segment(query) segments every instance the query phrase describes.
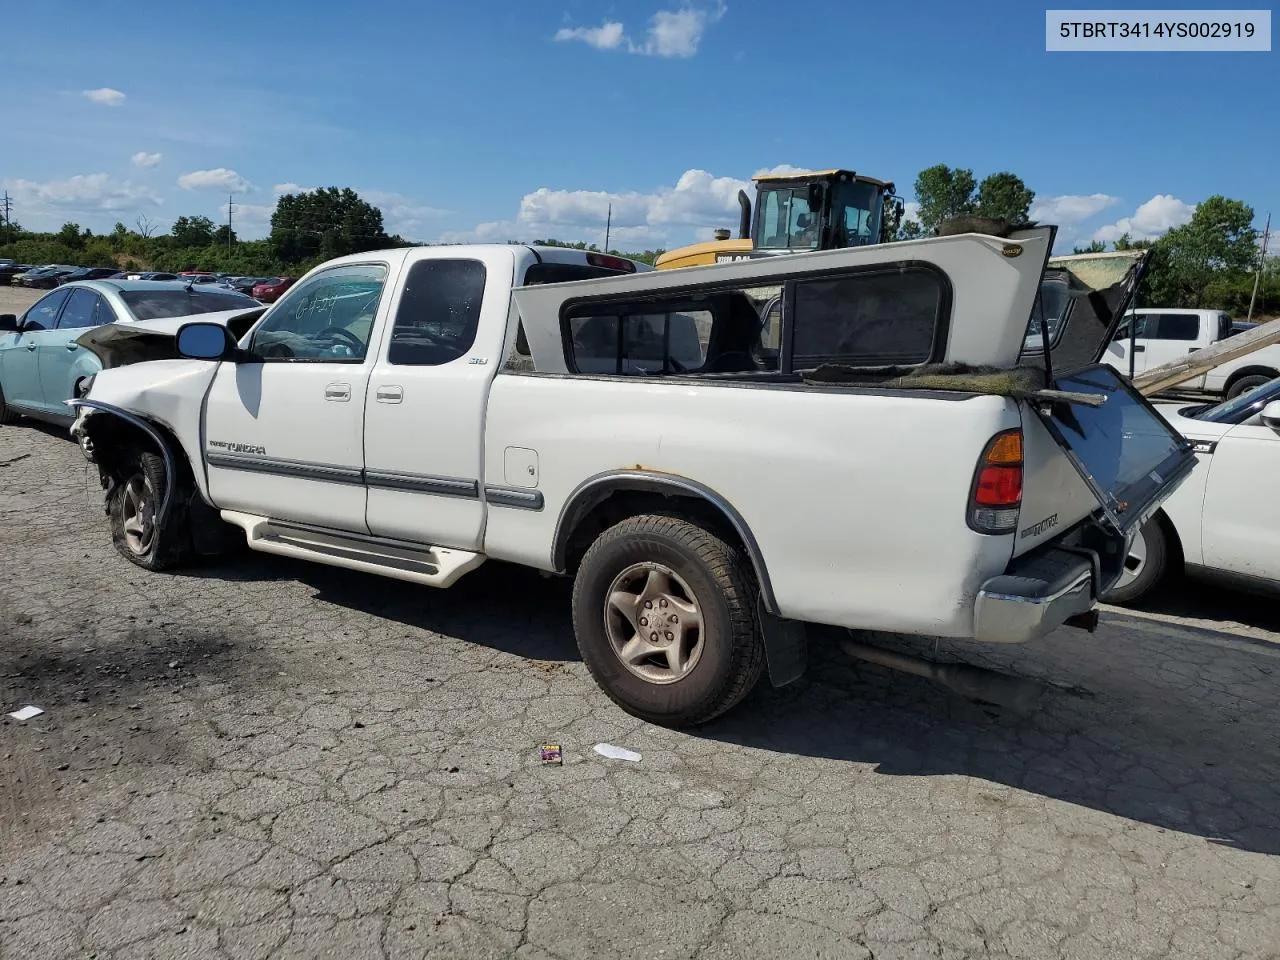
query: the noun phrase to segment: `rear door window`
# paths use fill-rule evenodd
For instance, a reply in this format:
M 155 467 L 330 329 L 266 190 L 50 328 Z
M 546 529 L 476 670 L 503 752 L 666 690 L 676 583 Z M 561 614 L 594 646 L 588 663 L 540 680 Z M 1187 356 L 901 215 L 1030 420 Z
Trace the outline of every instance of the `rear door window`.
M 66 306 L 63 310 L 58 322 L 58 329 L 75 329 L 92 327 L 97 325 L 98 296 L 90 290 L 78 288 L 73 290 Z
M 1200 318 L 1197 314 L 1168 313 L 1160 314 L 1154 331 L 1148 330 L 1146 336 L 1164 340 L 1193 341 L 1199 338 Z

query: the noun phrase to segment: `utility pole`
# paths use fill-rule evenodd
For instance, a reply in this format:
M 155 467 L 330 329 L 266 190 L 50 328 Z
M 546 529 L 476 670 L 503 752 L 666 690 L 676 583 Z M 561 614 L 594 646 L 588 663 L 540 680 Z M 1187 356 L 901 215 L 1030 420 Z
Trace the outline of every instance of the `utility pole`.
M 609 240 L 611 228 L 611 201 L 608 207 L 606 231 L 604 246 L 604 251 L 607 255 L 609 248 Z
M 3 196 L 3 223 L 6 227 L 11 226 L 11 199 L 6 189 Z
M 1246 322 L 1251 321 L 1259 286 L 1261 274 L 1264 267 L 1268 244 L 1270 231 L 1271 214 L 1268 213 L 1264 230 L 1264 235 L 1257 269 Z
M 228 252 L 230 255 L 232 248 L 232 218 L 233 194 L 229 192 L 228 199 L 228 219 L 227 224 L 228 228 L 227 243 Z

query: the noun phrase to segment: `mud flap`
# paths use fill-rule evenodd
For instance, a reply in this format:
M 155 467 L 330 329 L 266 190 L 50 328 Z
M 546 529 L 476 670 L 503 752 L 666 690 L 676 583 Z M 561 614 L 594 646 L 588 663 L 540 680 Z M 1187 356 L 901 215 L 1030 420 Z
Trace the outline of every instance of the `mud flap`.
M 799 679 L 807 669 L 808 642 L 805 624 L 798 621 L 783 619 L 768 612 L 761 599 L 758 603 L 758 619 L 765 646 L 766 660 L 771 686 L 782 687 Z

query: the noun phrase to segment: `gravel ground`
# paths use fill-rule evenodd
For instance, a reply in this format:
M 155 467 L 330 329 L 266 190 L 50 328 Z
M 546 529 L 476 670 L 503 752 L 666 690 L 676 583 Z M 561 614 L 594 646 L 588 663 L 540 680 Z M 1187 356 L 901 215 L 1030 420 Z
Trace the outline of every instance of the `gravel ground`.
M 44 290 L 35 290 L 18 287 L 0 286 L 0 314 L 9 313 L 20 315 L 34 302 L 50 291 Z
M 695 733 L 660 730 L 621 714 L 591 682 L 571 641 L 567 584 L 501 565 L 486 566 L 445 592 L 254 554 L 172 575 L 146 574 L 113 553 L 95 479 L 61 431 L 24 425 L 0 428 L 0 698 L 4 713 L 32 703 L 47 711 L 29 722 L 0 722 L 0 956 L 20 958 L 489 957 L 547 958 L 1276 957 L 1280 941 L 1280 730 L 1277 724 L 1280 618 L 1276 603 L 1189 586 L 1171 608 L 1134 613 L 1107 610 L 1097 634 L 1066 630 L 1025 649 L 983 650 L 941 643 L 939 654 L 983 661 L 1048 683 L 1037 708 L 1023 716 L 966 703 L 917 678 L 851 662 L 819 643 L 805 681 L 780 691 L 762 687 L 733 714 Z M 601 740 L 640 751 L 640 764 L 606 760 L 590 750 Z M 563 767 L 539 764 L 543 742 L 564 744 Z M 929 649 L 927 642 L 881 637 L 905 650 Z

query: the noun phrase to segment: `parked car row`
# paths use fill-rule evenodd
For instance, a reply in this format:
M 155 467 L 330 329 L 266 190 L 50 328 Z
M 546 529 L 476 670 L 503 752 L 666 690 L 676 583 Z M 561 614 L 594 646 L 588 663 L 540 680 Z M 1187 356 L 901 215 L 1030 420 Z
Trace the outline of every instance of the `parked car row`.
M 273 302 L 294 284 L 297 278 L 289 276 L 250 276 L 202 271 L 165 272 L 132 270 L 119 271 L 114 268 L 84 267 L 63 264 L 31 265 L 0 259 L 0 285 L 22 286 L 34 289 L 52 289 L 70 282 L 104 279 L 167 281 L 179 280 L 194 285 L 211 285 L 236 291 L 265 303 Z

